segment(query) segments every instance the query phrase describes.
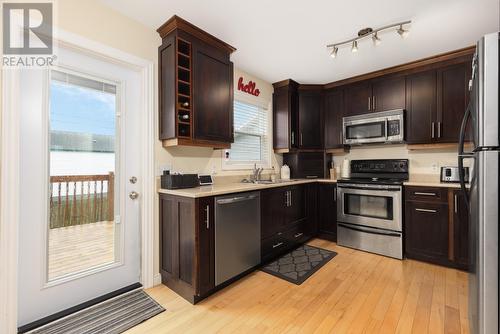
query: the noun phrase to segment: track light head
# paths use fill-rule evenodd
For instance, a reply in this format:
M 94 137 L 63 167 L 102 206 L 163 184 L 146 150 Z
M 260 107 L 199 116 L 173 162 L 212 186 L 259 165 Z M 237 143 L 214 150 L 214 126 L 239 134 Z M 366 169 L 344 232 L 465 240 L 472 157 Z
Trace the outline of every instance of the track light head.
M 332 58 L 336 58 L 338 51 L 338 47 L 334 46 L 330 54 L 330 55 Z
M 377 32 L 375 32 L 372 36 L 372 40 L 374 45 L 376 46 L 380 44 L 381 43 L 381 39 L 378 36 Z
M 358 50 L 358 45 L 357 40 L 354 40 L 352 44 L 351 52 L 354 53 L 356 53 Z
M 408 35 L 409 34 L 409 30 L 405 30 L 403 27 L 403 25 L 400 25 L 398 29 L 397 28 L 397 32 L 401 37 L 401 38 L 405 39 Z

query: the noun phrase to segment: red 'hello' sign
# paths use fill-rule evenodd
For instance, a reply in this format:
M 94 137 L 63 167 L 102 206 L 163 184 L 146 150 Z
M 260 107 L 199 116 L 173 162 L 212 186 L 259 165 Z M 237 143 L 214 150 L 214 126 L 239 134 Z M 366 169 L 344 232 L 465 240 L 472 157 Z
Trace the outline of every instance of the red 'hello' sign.
M 238 81 L 238 90 L 255 96 L 259 96 L 260 92 L 261 91 L 257 88 L 256 87 L 256 83 L 252 81 L 250 81 L 246 84 L 243 83 L 243 77 L 240 77 Z

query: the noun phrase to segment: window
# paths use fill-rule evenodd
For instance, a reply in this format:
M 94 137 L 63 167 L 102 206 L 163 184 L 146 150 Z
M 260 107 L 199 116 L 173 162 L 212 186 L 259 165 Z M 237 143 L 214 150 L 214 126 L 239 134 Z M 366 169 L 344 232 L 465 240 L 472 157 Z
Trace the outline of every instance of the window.
M 271 141 L 269 132 L 270 122 L 270 116 L 267 106 L 264 108 L 264 103 L 260 104 L 250 103 L 241 98 L 235 98 L 234 107 L 234 142 L 229 150 L 223 153 L 229 153 L 229 158 L 223 158 L 223 169 L 251 169 L 255 163 L 261 167 L 269 168 L 271 163 L 270 158 L 271 146 Z

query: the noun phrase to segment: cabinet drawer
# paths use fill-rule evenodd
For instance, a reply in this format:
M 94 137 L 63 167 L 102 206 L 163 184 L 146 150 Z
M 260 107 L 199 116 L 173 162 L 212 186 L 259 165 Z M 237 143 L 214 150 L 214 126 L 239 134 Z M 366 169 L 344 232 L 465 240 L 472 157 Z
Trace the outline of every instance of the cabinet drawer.
M 291 245 L 289 238 L 287 238 L 286 233 L 281 233 L 281 232 L 269 238 L 263 239 L 261 244 L 262 262 L 269 260 L 274 257 L 278 255 L 285 250 Z
M 295 226 L 284 233 L 285 238 L 288 242 L 290 246 L 293 246 L 298 245 L 305 242 L 309 237 L 306 227 L 306 222 L 302 222 L 299 224 L 295 225 Z
M 411 186 L 406 188 L 405 194 L 406 200 L 422 201 L 429 202 L 447 202 L 447 188 L 441 187 L 417 187 Z

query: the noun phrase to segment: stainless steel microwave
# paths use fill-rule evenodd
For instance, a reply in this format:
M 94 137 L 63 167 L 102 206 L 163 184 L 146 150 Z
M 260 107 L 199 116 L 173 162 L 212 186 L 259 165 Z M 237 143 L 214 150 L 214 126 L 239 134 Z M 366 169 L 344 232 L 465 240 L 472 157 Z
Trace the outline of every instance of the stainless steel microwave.
M 357 145 L 369 143 L 400 143 L 404 141 L 404 110 L 402 109 L 393 110 L 346 117 L 343 118 L 343 145 Z

